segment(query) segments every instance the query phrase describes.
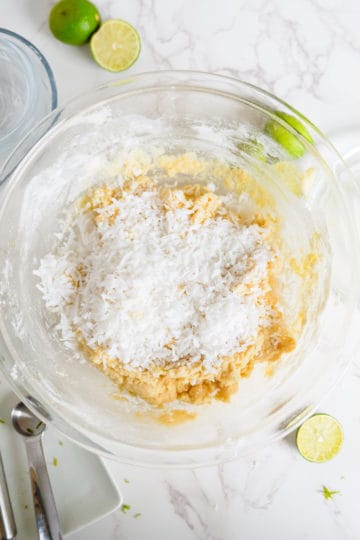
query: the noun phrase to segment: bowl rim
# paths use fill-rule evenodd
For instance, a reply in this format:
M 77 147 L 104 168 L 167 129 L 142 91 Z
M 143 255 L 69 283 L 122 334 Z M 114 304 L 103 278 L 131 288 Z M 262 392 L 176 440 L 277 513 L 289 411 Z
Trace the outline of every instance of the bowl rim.
M 253 84 L 225 75 L 193 70 L 156 70 L 154 71 L 140 73 L 127 78 L 125 77 L 121 78 L 116 81 L 110 81 L 91 88 L 86 92 L 73 97 L 62 106 L 50 112 L 30 133 L 37 129 L 47 120 L 54 117 L 54 123 L 59 112 L 82 98 L 86 95 L 94 95 L 97 91 L 121 84 L 150 77 L 181 75 L 205 76 L 214 81 L 229 81 L 236 84 L 240 88 L 247 88 L 260 94 L 267 96 L 274 102 L 284 106 L 286 110 L 292 111 L 311 127 L 317 133 L 330 149 L 339 162 L 343 163 L 341 156 L 324 134 L 309 120 L 283 100 L 269 92 Z M 90 444 L 80 441 L 73 436 L 54 425 L 56 429 L 75 442 L 80 445 L 99 454 L 117 459 L 124 462 L 134 463 L 135 462 L 118 455 L 111 454 L 106 450 L 102 451 L 98 448 L 94 448 L 95 442 L 89 441 Z M 135 448 L 139 451 L 143 450 L 150 455 L 153 453 L 164 455 L 183 456 L 196 453 L 196 449 L 184 449 L 180 450 L 172 449 L 150 449 L 137 446 Z M 292 431 L 308 416 L 312 414 L 325 394 L 329 393 L 336 382 L 335 382 L 312 407 L 306 416 L 302 416 L 290 427 L 279 432 L 272 438 L 268 438 L 267 441 L 279 439 L 285 436 Z M 39 411 L 35 409 L 30 400 L 29 402 L 25 394 L 20 395 L 33 410 L 39 415 Z M 206 447 L 209 452 L 216 450 L 221 451 L 221 445 Z M 122 442 L 121 445 L 130 451 L 135 450 L 133 446 Z M 83 435 L 79 429 L 73 426 L 69 426 L 75 433 Z M 214 460 L 210 459 L 206 464 L 221 461 L 227 461 L 222 458 Z M 273 115 L 278 121 L 290 129 L 288 124 L 277 117 Z M 37 146 L 48 132 L 45 132 L 41 137 L 33 146 Z M 17 394 L 19 390 L 14 381 L 10 381 L 13 388 L 16 388 Z M 199 466 L 199 462 L 195 459 L 190 466 Z M 189 464 L 179 465 L 179 459 L 176 466 L 189 466 Z M 80 113 L 88 108 L 84 107 L 77 112 Z M 234 459 L 239 456 L 235 455 L 228 459 Z M 306 142 L 300 134 L 300 140 Z M 324 158 L 324 163 L 329 167 L 327 162 Z M 347 366 L 350 364 L 351 359 L 349 359 Z M 146 465 L 149 466 L 149 464 L 146 459 Z M 159 466 L 158 462 L 153 466 Z M 11 379 L 6 373 L 8 380 Z M 136 461 L 137 465 L 142 462 Z M 298 137 L 300 133 L 296 133 Z M 345 368 L 341 375 L 345 372 Z M 347 169 L 346 165 L 343 166 Z
M 0 138 L 0 142 L 3 142 L 15 134 L 14 141 L 11 145 L 9 154 L 5 159 L 1 158 L 0 167 L 0 187 L 11 175 L 16 167 L 11 167 L 11 161 L 17 150 L 23 146 L 23 142 L 27 140 L 28 136 L 36 131 L 41 125 L 42 121 L 54 112 L 58 106 L 58 92 L 54 73 L 49 63 L 43 54 L 31 41 L 19 34 L 6 28 L 0 27 L 0 40 L 2 35 L 9 38 L 32 53 L 35 60 L 46 75 L 48 83 L 48 94 L 50 98 L 50 109 L 44 117 L 40 118 L 36 118 L 35 121 L 30 122 L 30 128 L 28 132 L 18 133 L 16 138 L 16 133 L 22 123 L 16 125 L 8 134 Z
M 57 108 L 58 104 L 58 97 L 57 86 L 55 81 L 55 77 L 52 69 L 49 63 L 41 51 L 30 41 L 26 38 L 19 34 L 13 31 L 6 28 L 0 27 L 0 35 L 3 34 L 9 36 L 24 45 L 35 54 L 35 56 L 39 59 L 45 70 L 47 74 L 49 80 L 51 93 L 51 111 L 47 114 L 51 114 L 52 111 Z

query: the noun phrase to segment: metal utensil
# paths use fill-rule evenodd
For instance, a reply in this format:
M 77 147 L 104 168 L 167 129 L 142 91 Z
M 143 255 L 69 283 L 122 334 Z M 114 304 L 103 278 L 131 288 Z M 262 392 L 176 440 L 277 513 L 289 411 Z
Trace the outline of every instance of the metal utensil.
M 11 416 L 13 425 L 16 431 L 24 437 L 27 454 L 36 519 L 38 530 L 39 540 L 61 540 L 62 537 L 54 498 L 48 474 L 41 441 L 42 435 L 46 427 L 44 423 L 37 418 L 21 401 L 13 410 Z
M 2 458 L 0 453 L 0 536 L 2 540 L 10 540 L 16 538 L 17 531 L 14 517 L 10 499 L 8 489 Z

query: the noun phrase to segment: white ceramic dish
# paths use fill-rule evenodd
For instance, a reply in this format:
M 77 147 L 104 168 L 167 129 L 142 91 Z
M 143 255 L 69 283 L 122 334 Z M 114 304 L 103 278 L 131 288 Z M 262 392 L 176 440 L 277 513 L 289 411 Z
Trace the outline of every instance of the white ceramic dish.
M 116 510 L 122 504 L 122 498 L 116 486 L 109 475 L 103 462 L 97 457 L 58 435 L 53 429 L 48 428 L 43 437 L 44 450 L 59 515 L 62 530 L 65 535 L 83 528 Z M 0 424 L 0 447 L 5 469 L 12 503 L 16 521 L 19 539 L 33 539 L 37 537 L 31 492 L 26 459 L 25 447 L 20 436 L 16 434 L 11 425 L 10 414 L 13 407 L 19 400 L 5 381 L 1 379 L 0 386 L 0 418 L 6 422 Z M 57 466 L 53 465 L 56 458 Z

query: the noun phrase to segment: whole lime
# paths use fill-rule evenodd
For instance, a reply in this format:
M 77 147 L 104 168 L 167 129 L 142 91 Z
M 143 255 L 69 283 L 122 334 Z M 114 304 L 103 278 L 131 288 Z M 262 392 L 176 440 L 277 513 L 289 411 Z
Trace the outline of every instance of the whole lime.
M 81 45 L 87 42 L 100 25 L 101 21 L 100 15 L 97 9 L 92 3 L 87 0 L 61 0 L 50 9 L 49 22 L 50 29 L 54 36 L 62 42 L 73 45 Z

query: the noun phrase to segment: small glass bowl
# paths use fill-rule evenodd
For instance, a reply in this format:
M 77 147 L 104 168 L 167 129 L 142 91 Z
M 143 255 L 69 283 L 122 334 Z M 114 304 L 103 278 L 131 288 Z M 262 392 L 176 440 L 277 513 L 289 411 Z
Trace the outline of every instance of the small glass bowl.
M 0 164 L 4 161 L 18 143 L 40 120 L 57 106 L 57 89 L 52 69 L 43 55 L 31 42 L 19 35 L 7 29 L 0 28 Z

